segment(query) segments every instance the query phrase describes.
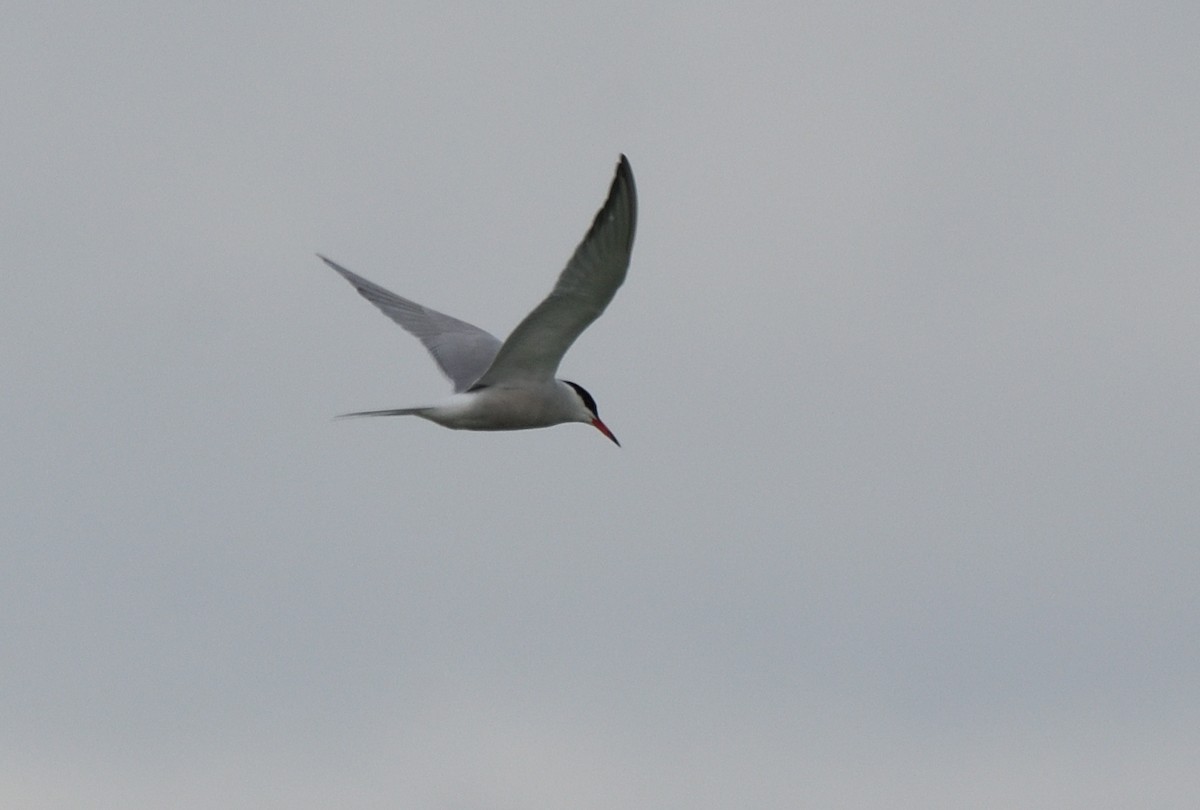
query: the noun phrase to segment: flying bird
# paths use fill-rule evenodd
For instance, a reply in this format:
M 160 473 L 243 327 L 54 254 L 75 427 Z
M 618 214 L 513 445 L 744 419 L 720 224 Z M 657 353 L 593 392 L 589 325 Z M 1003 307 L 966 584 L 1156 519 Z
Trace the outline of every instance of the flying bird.
M 634 180 L 628 159 L 621 154 L 607 198 L 549 295 L 519 323 L 504 342 L 475 326 L 403 298 L 359 276 L 318 253 L 318 257 L 345 278 L 365 298 L 422 342 L 446 377 L 453 383 L 454 394 L 441 402 L 425 406 L 349 413 L 341 416 L 417 416 L 448 428 L 467 430 L 521 430 L 572 422 L 589 423 L 619 446 L 616 437 L 600 419 L 595 400 L 580 384 L 554 377 L 563 356 L 579 335 L 601 315 L 626 277 L 635 234 L 637 209 Z

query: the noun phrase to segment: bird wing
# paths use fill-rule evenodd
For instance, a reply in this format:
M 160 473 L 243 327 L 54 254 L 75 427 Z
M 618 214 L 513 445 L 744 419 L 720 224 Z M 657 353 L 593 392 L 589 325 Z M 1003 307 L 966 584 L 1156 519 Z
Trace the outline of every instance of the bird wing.
M 552 379 L 565 353 L 586 327 L 602 314 L 626 276 L 636 229 L 636 192 L 629 161 L 622 154 L 606 201 L 597 214 L 589 230 L 560 275 L 553 290 L 510 334 L 487 369 L 475 384 L 479 387 L 501 383 L 542 381 Z
M 455 392 L 462 392 L 471 387 L 490 366 L 501 346 L 501 342 L 493 335 L 477 327 L 399 296 L 357 275 L 318 253 L 321 259 L 353 285 L 360 294 L 407 331 L 419 339 L 430 353 L 444 374 L 453 382 Z

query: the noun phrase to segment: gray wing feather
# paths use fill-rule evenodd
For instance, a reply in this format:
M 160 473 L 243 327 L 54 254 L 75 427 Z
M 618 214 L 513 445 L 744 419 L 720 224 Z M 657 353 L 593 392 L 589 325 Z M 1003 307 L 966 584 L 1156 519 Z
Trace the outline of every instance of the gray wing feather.
M 512 332 L 476 384 L 481 386 L 518 381 L 539 381 L 553 378 L 563 356 L 582 331 L 602 314 L 626 276 L 635 234 L 637 213 L 635 184 L 628 160 L 622 154 L 606 201 L 597 214 L 589 230 L 560 275 L 552 292 Z
M 491 365 L 502 344 L 495 336 L 470 324 L 421 305 L 397 295 L 357 275 L 318 253 L 321 259 L 353 285 L 359 293 L 391 319 L 420 340 L 430 353 L 444 374 L 453 382 L 455 393 L 469 389 Z

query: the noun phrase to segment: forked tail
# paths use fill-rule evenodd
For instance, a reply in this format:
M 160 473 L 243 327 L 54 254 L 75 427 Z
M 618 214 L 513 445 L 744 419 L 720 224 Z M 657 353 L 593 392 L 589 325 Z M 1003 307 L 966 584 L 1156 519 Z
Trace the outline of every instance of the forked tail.
M 379 410 L 340 414 L 335 418 L 342 418 L 372 416 L 385 416 L 422 415 L 428 408 L 418 407 L 412 408 Z

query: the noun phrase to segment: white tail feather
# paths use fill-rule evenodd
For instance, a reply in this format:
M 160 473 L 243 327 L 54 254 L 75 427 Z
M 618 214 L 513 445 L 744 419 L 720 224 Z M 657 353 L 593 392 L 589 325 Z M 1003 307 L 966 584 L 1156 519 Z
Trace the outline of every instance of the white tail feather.
M 417 408 L 391 409 L 348 413 L 338 415 L 337 418 L 361 417 L 370 416 L 385 416 L 422 415 L 428 408 Z

